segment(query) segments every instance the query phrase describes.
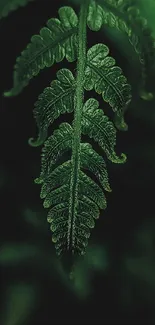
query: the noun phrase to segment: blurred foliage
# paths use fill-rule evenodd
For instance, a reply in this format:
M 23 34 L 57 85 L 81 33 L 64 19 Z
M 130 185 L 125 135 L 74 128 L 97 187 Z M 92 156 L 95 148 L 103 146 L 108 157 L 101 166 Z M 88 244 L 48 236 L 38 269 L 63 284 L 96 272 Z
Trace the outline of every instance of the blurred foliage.
M 36 301 L 36 297 L 34 288 L 30 285 L 26 285 L 23 283 L 16 283 L 18 284 L 13 284 L 7 288 L 6 293 L 6 302 L 3 310 L 2 317 L 2 324 L 5 325 L 19 325 L 24 323 L 28 320 L 29 316 L 29 315 L 33 309 Z
M 29 2 L 34 0 L 0 0 L 0 19 L 4 17 L 8 16 L 9 13 L 19 8 L 19 7 L 23 7 Z
M 81 257 L 77 260 L 74 266 L 74 268 L 70 277 L 72 281 L 73 289 L 80 299 L 84 299 L 88 297 L 92 292 L 92 287 L 91 283 L 94 272 L 100 271 L 101 272 L 102 270 L 102 273 L 107 269 L 108 265 L 106 250 L 100 246 L 94 245 L 88 247 L 87 252 L 85 256 L 81 258 Z
M 146 18 L 148 22 L 148 24 L 153 32 L 154 37 L 155 35 L 155 27 L 154 20 L 155 4 L 155 0 L 139 0 L 138 2 L 138 6 L 140 9 L 142 13 Z
M 151 290 L 153 289 L 155 295 L 155 240 L 155 220 L 151 221 L 146 221 L 138 230 L 137 234 L 135 236 L 135 247 L 137 247 L 137 251 L 138 257 L 132 257 L 126 258 L 125 263 L 128 270 L 135 275 L 136 275 L 137 279 L 141 279 L 147 284 L 148 284 Z M 155 300 L 155 296 L 154 294 L 154 298 Z

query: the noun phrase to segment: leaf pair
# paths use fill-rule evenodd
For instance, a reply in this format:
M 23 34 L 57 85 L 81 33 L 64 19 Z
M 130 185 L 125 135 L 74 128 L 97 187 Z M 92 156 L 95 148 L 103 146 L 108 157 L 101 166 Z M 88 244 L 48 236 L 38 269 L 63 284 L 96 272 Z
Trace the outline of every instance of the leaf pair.
M 109 103 L 115 113 L 115 124 L 119 130 L 127 130 L 127 126 L 123 118 L 125 110 L 131 99 L 131 88 L 119 67 L 115 66 L 115 61 L 112 57 L 108 56 L 109 50 L 107 46 L 103 44 L 97 44 L 88 50 L 87 57 L 85 75 L 85 82 L 84 86 L 86 90 L 90 90 L 94 89 L 98 94 L 102 94 L 103 100 Z M 38 97 L 38 101 L 35 103 L 34 116 L 36 120 L 39 131 L 39 135 L 37 141 L 29 140 L 29 144 L 36 146 L 41 145 L 47 137 L 47 130 L 50 124 L 62 114 L 73 112 L 74 108 L 73 105 L 76 86 L 76 81 L 72 73 L 67 69 L 62 69 L 57 72 L 57 80 L 52 81 L 50 87 L 45 88 L 44 92 Z

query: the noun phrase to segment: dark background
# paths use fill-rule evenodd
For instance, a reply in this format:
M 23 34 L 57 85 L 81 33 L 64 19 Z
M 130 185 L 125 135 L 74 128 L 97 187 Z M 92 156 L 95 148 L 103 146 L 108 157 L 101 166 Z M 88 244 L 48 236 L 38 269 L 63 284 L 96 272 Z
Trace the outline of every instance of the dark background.
M 68 282 L 66 274 L 58 270 L 54 247 L 51 241 L 51 234 L 46 219 L 46 212 L 43 208 L 40 196 L 40 187 L 34 184 L 34 179 L 39 176 L 41 148 L 33 148 L 28 145 L 28 138 L 37 136 L 37 131 L 33 114 L 34 104 L 38 96 L 56 76 L 56 72 L 63 67 L 67 67 L 74 71 L 75 63 L 69 64 L 66 60 L 40 72 L 23 91 L 20 95 L 14 98 L 5 98 L 1 95 L 0 114 L 0 207 L 1 223 L 0 227 L 1 249 L 0 255 L 1 277 L 1 301 L 0 309 L 1 325 L 80 324 L 153 324 L 155 319 L 154 309 L 155 297 L 155 256 L 154 252 L 155 234 L 154 204 L 155 180 L 155 101 L 147 102 L 139 98 L 137 91 L 140 80 L 140 68 L 127 39 L 106 29 L 97 33 L 88 31 L 88 47 L 98 42 L 103 42 L 110 47 L 110 53 L 122 69 L 132 86 L 133 98 L 126 115 L 126 120 L 129 127 L 128 132 L 118 132 L 116 151 L 118 155 L 122 152 L 126 153 L 128 159 L 125 165 L 115 165 L 108 162 L 108 169 L 112 193 L 106 194 L 108 205 L 106 211 L 102 212 L 91 235 L 88 258 L 82 259 L 78 262 L 76 286 L 73 290 Z M 78 6 L 74 6 L 71 1 L 34 1 L 27 6 L 11 13 L 7 18 L 0 21 L 1 64 L 0 83 L 1 94 L 12 86 L 13 67 L 17 57 L 29 42 L 32 35 L 37 34 L 49 18 L 57 16 L 58 8 L 63 5 L 71 5 L 78 11 Z M 92 93 L 96 97 L 107 114 L 112 117 L 111 109 L 104 103 L 100 97 Z M 64 116 L 49 129 L 53 131 L 61 121 L 68 120 L 68 116 Z

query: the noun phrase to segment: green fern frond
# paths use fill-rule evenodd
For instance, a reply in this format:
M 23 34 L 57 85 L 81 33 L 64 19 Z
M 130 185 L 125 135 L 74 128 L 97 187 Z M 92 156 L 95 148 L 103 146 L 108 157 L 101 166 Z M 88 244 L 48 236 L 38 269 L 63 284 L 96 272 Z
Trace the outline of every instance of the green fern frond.
M 27 3 L 32 1 L 34 0 L 0 0 L 0 19 L 4 17 L 7 17 L 10 12 L 15 11 L 18 7 L 22 7 L 26 5 L 27 5 Z
M 37 102 L 35 103 L 34 116 L 35 117 L 39 132 L 38 138 L 35 142 L 32 138 L 29 140 L 29 144 L 33 146 L 38 146 L 43 143 L 47 136 L 47 130 L 50 124 L 52 124 L 54 120 L 58 118 L 60 114 L 69 113 L 73 112 L 74 108 L 73 104 L 74 100 L 75 88 L 76 83 L 73 75 L 70 70 L 66 69 L 62 69 L 57 72 L 57 80 L 52 81 L 50 87 L 45 88 L 44 92 L 40 95 Z
M 122 72 L 121 68 L 115 66 L 115 61 L 112 57 L 108 56 L 109 50 L 107 46 L 103 44 L 96 44 L 88 50 L 87 55 L 87 64 L 85 74 L 85 90 L 91 90 L 94 88 L 97 93 L 102 95 L 104 101 L 108 102 L 111 107 L 115 113 L 115 124 L 117 128 L 123 130 L 127 130 L 127 125 L 124 120 L 124 113 L 127 107 L 131 100 L 131 86 L 128 84 L 126 79 Z
M 96 92 L 102 95 L 104 101 L 108 102 L 115 113 L 115 124 L 118 129 L 127 130 L 127 125 L 124 120 L 124 113 L 131 99 L 131 87 L 122 73 L 122 71 L 119 67 L 115 66 L 115 61 L 112 57 L 108 56 L 109 50 L 107 46 L 103 44 L 97 44 L 88 50 L 87 57 L 87 61 L 85 73 L 85 89 L 90 90 L 95 87 Z M 33 146 L 38 146 L 43 143 L 47 136 L 47 129 L 61 114 L 73 112 L 74 108 L 73 105 L 76 86 L 76 81 L 70 70 L 66 69 L 62 69 L 57 72 L 57 80 L 52 81 L 51 86 L 46 88 L 43 93 L 39 96 L 38 100 L 35 104 L 34 114 L 39 132 L 38 138 L 35 142 L 33 138 L 29 139 L 29 144 Z
M 70 62 L 74 61 L 77 57 L 77 32 L 78 18 L 74 10 L 70 7 L 63 7 L 59 9 L 59 15 L 60 19 L 54 18 L 49 19 L 47 23 L 47 27 L 42 28 L 39 35 L 34 35 L 31 39 L 31 43 L 27 47 L 21 54 L 21 56 L 17 58 L 16 64 L 14 68 L 14 84 L 13 88 L 9 91 L 4 93 L 5 96 L 13 96 L 18 95 L 34 76 L 38 75 L 41 69 L 52 66 L 54 62 L 61 62 L 65 57 Z
M 17 60 L 14 75 L 14 86 L 12 90 L 4 95 L 17 95 L 41 69 L 52 66 L 54 62 L 61 62 L 65 56 L 68 61 L 77 60 L 76 76 L 74 77 L 71 71 L 67 69 L 62 69 L 57 72 L 57 78 L 42 93 L 35 104 L 34 115 L 38 129 L 38 137 L 36 141 L 30 138 L 29 145 L 36 146 L 44 143 L 42 150 L 40 175 L 34 182 L 41 185 L 40 197 L 44 200 L 43 207 L 49 209 L 47 220 L 51 225 L 52 237 L 58 255 L 67 252 L 74 254 L 84 254 L 90 234 L 90 229 L 95 227 L 95 219 L 99 218 L 100 209 L 105 209 L 107 204 L 104 192 L 111 191 L 105 160 L 93 149 L 91 144 L 82 142 L 82 135 L 86 135 L 97 143 L 109 160 L 115 163 L 124 163 L 127 159 L 123 153 L 119 158 L 115 152 L 116 138 L 116 130 L 113 124 L 100 108 L 97 99 L 90 98 L 84 103 L 85 90 L 95 90 L 98 94 L 102 94 L 103 100 L 110 105 L 116 116 L 115 125 L 122 130 L 127 128 L 124 119 L 124 112 L 131 99 L 131 89 L 121 69 L 115 65 L 115 60 L 109 56 L 109 48 L 103 44 L 96 44 L 87 51 L 87 24 L 94 30 L 100 30 L 104 10 L 96 5 L 93 7 L 89 6 L 89 0 L 85 0 L 81 5 L 79 20 L 71 7 L 60 8 L 59 13 L 60 20 L 51 18 L 47 23 L 47 27 L 41 29 L 40 34 L 33 36 L 27 48 Z M 48 127 L 62 114 L 74 112 L 72 125 L 64 121 L 47 139 Z M 90 175 L 95 176 L 94 180 Z
M 80 254 L 84 253 L 88 242 L 87 240 L 91 234 L 89 228 L 94 227 L 94 223 L 93 218 L 99 218 L 99 208 L 106 208 L 106 202 L 104 194 L 101 188 L 85 174 L 81 171 L 79 171 L 79 186 L 77 202 L 73 203 L 77 206 L 75 219 L 75 223 L 71 226 L 69 219 L 69 205 L 71 193 L 70 185 L 71 181 L 71 173 L 72 165 L 70 160 L 55 168 L 53 171 L 49 168 L 49 173 L 46 172 L 46 177 L 41 176 L 43 183 L 41 193 L 41 197 L 44 198 L 44 208 L 50 208 L 47 219 L 51 224 L 51 229 L 53 233 L 52 239 L 55 244 L 58 255 L 67 250 Z M 50 140 L 51 150 L 52 150 L 53 139 L 52 136 Z M 46 161 L 49 167 L 51 164 Z M 45 174 L 42 168 L 42 175 Z M 48 156 L 48 150 L 46 152 Z M 47 171 L 47 165 L 45 169 Z
M 105 162 L 102 157 L 95 152 L 90 144 L 86 143 L 81 143 L 80 156 L 80 167 L 77 180 L 78 184 L 78 191 L 76 199 L 73 203 L 75 207 L 72 219 L 69 218 L 70 202 L 72 195 L 72 175 L 73 169 L 72 160 L 65 161 L 62 165 L 59 163 L 59 159 L 66 151 L 73 151 L 73 128 L 67 123 L 62 123 L 58 129 L 54 131 L 53 135 L 46 140 L 42 151 L 42 155 L 41 172 L 40 177 L 36 179 L 36 183 L 41 184 L 41 198 L 44 199 L 44 208 L 50 208 L 47 219 L 51 224 L 51 229 L 53 233 L 52 241 L 54 242 L 58 255 L 67 250 L 73 253 L 84 254 L 88 239 L 90 235 L 90 228 L 94 228 L 94 218 L 99 218 L 99 209 L 105 209 L 107 204 L 103 189 L 107 191 L 111 191 Z M 101 109 L 98 109 L 99 104 L 97 100 L 92 98 L 87 100 L 83 108 L 81 127 L 82 127 L 82 133 L 87 135 L 95 140 L 104 151 L 109 159 L 113 162 L 118 163 L 125 163 L 126 157 L 123 153 L 121 159 L 117 156 L 114 150 L 116 142 L 116 130 L 113 125 L 105 115 Z M 94 182 L 83 170 L 89 170 L 97 177 L 101 185 L 101 187 Z
M 42 168 L 40 178 L 35 180 L 38 183 L 42 183 L 41 196 L 44 200 L 44 207 L 47 208 L 53 206 L 48 213 L 48 220 L 51 224 L 51 230 L 53 231 L 53 235 L 52 239 L 56 244 L 57 253 L 59 254 L 68 249 L 73 249 L 70 241 L 72 237 L 70 227 L 68 215 L 69 215 L 69 203 L 71 192 L 70 193 L 71 172 L 72 166 L 70 160 L 55 168 L 55 164 L 57 163 L 58 159 L 64 152 L 72 147 L 72 127 L 67 123 L 62 123 L 57 131 L 56 129 L 53 135 L 46 141 L 43 149 L 42 162 Z M 88 238 L 90 234 L 89 229 L 94 226 L 93 217 L 99 217 L 99 210 L 95 202 L 98 202 L 99 206 L 105 206 L 105 199 L 104 194 L 98 185 L 93 182 L 90 178 L 81 171 L 80 170 L 79 181 L 79 185 L 80 191 L 78 199 L 78 206 L 75 224 L 74 234 L 76 251 L 80 253 L 84 252 L 84 248 L 87 244 L 86 238 Z M 86 200 L 85 198 L 85 194 L 87 194 Z M 91 199 L 93 197 L 95 201 Z M 83 210 L 81 212 L 81 206 Z M 90 212 L 89 216 L 88 210 Z

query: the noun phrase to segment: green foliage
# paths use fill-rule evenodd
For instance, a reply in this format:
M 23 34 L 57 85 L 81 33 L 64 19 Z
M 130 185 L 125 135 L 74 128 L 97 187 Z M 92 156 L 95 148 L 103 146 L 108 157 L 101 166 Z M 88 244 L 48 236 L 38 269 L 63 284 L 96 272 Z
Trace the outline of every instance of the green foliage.
M 125 264 L 128 271 L 135 275 L 136 277 L 140 279 L 146 283 L 153 289 L 155 288 L 155 275 L 154 270 L 155 272 L 154 251 L 155 227 L 155 222 L 148 218 L 148 219 L 149 220 L 142 224 L 137 233 L 134 234 L 134 240 L 136 247 L 136 251 L 140 253 L 135 256 L 131 257 L 127 257 L 125 260 Z
M 19 248 L 18 245 L 9 245 L 9 244 L 2 247 L 1 246 L 0 257 L 0 264 L 5 266 L 9 264 L 15 264 L 20 261 L 22 261 L 22 262 L 31 257 L 33 257 L 38 254 L 36 248 L 31 245 L 26 244 L 22 244 Z
M 36 146 L 40 144 L 44 141 L 47 136 L 47 130 L 50 124 L 62 114 L 69 113 L 73 112 L 73 104 L 75 91 L 75 87 L 76 83 L 74 78 L 70 70 L 66 69 L 62 69 L 57 72 L 57 80 L 55 80 L 51 83 L 50 87 L 47 87 L 44 91 L 39 97 L 37 102 L 35 103 L 34 116 L 36 120 L 39 131 L 39 134 L 37 142 L 33 142 L 33 138 L 28 141 L 31 145 Z
M 28 85 L 29 81 L 35 76 L 39 74 L 40 70 L 46 67 L 50 67 L 56 62 L 60 62 L 65 58 L 70 62 L 74 61 L 77 56 L 77 28 L 78 20 L 77 16 L 72 8 L 68 7 L 63 7 L 59 9 L 59 15 L 60 19 L 54 18 L 49 19 L 47 23 L 47 27 L 43 27 L 40 32 L 40 35 L 34 35 L 31 39 L 31 43 L 27 47 L 21 54 L 21 56 L 17 58 L 16 64 L 14 68 L 14 87 L 10 91 L 5 93 L 5 96 L 12 96 L 17 95 L 21 92 L 24 87 Z
M 89 135 L 89 137 L 94 139 L 99 145 L 106 154 L 109 160 L 113 162 L 123 162 L 125 161 L 125 157 L 126 156 L 122 155 L 122 160 L 117 157 L 114 150 L 114 147 L 116 143 L 116 131 L 112 123 L 113 122 L 109 122 L 108 117 L 104 115 L 103 111 L 100 109 L 98 109 L 99 104 L 97 100 L 90 98 L 85 104 L 83 108 L 82 130 L 82 133 L 85 134 Z
M 138 8 L 139 4 L 138 1 L 126 0 L 122 0 L 118 1 L 114 0 L 104 0 L 106 1 L 99 0 L 100 5 L 93 0 L 92 0 L 90 5 L 89 14 L 88 25 L 90 29 L 94 31 L 99 30 L 102 26 L 106 25 L 112 28 L 118 29 L 121 32 L 126 34 L 138 57 L 141 65 L 142 76 L 142 80 L 141 84 L 139 88 L 140 97 L 146 100 L 152 100 L 153 96 L 154 89 L 149 90 L 148 81 L 148 75 L 152 70 L 155 71 L 154 62 L 155 51 L 154 40 L 151 29 L 149 27 L 146 18 L 142 16 L 140 9 Z M 95 26 L 93 23 L 93 15 L 95 15 Z
M 115 61 L 112 57 L 108 56 L 109 50 L 107 46 L 103 44 L 97 44 L 88 50 L 87 57 L 87 65 L 85 73 L 85 89 L 90 90 L 94 88 L 97 93 L 102 95 L 104 101 L 108 102 L 111 107 L 116 114 L 116 124 L 119 129 L 123 130 L 127 130 L 127 126 L 123 119 L 124 112 L 127 106 L 130 102 L 131 98 L 130 94 L 131 88 L 126 79 L 122 74 L 122 70 L 119 67 L 115 66 Z
M 18 7 L 22 7 L 26 5 L 29 1 L 30 2 L 34 0 L 0 0 L 0 19 L 4 17 L 8 16 L 8 14 L 12 11 L 16 10 Z
M 73 129 L 69 123 L 62 123 L 58 129 L 45 142 L 42 154 L 42 166 L 40 178 L 35 179 L 37 184 L 42 184 L 41 196 L 44 200 L 44 208 L 51 208 L 48 214 L 48 220 L 51 224 L 51 229 L 54 233 L 52 237 L 58 254 L 69 249 L 72 244 L 71 238 L 75 246 L 74 251 L 83 254 L 87 245 L 87 239 L 90 235 L 89 228 L 94 228 L 94 223 L 93 218 L 97 219 L 99 216 L 99 209 L 106 209 L 106 199 L 102 189 L 93 180 L 80 170 L 78 174 L 79 180 L 79 187 L 77 199 L 74 203 L 76 206 L 76 212 L 73 225 L 69 224 L 71 189 L 72 161 L 70 160 L 56 167 L 56 165 L 60 158 L 66 151 L 73 150 L 72 145 Z M 91 98 L 84 105 L 82 113 L 81 129 L 82 133 L 88 135 L 96 141 L 106 154 L 111 161 L 117 163 L 122 163 L 127 158 L 123 154 L 121 159 L 116 156 L 114 149 L 116 138 L 116 131 L 113 125 L 105 115 L 101 109 L 97 109 L 99 105 L 97 100 Z M 105 162 L 100 165 L 101 157 L 86 143 L 81 143 L 81 169 L 94 170 L 101 180 L 101 184 L 105 190 L 110 190 Z M 69 231 L 72 227 L 72 239 Z M 66 104 L 70 106 L 70 101 Z M 86 160 L 86 155 L 90 158 Z M 57 105 L 57 110 L 59 109 Z
M 94 272 L 106 272 L 107 268 L 108 268 L 109 264 L 107 253 L 104 247 L 100 246 L 92 245 L 90 245 L 87 250 L 87 253 L 83 256 L 82 260 L 81 258 L 77 260 L 74 266 L 73 271 L 70 276 L 71 276 L 72 284 L 74 291 L 79 298 L 83 300 L 84 299 L 88 298 L 89 295 L 92 294 L 93 290 L 92 285 L 92 281 L 91 281 L 94 274 Z
M 19 325 L 25 322 L 29 319 L 29 316 L 34 308 L 35 307 L 33 307 L 36 302 L 37 298 L 36 299 L 36 294 L 32 285 L 30 285 L 23 283 L 17 283 L 8 287 L 6 294 L 6 298 L 7 300 L 5 308 L 4 308 L 1 316 L 2 318 L 2 323 L 5 325 Z
M 47 219 L 50 224 L 53 234 L 52 239 L 55 244 L 58 255 L 67 252 L 84 255 L 91 229 L 95 226 L 94 219 L 99 218 L 100 209 L 105 209 L 107 205 L 104 190 L 111 192 L 105 159 L 97 153 L 97 149 L 93 149 L 92 145 L 83 141 L 82 134 L 98 144 L 101 150 L 112 163 L 124 163 L 127 157 L 123 154 L 119 158 L 115 152 L 116 140 L 116 130 L 113 124 L 105 114 L 96 99 L 91 98 L 84 102 L 84 90 L 95 90 L 111 107 L 115 114 L 115 124 L 118 129 L 126 130 L 127 126 L 124 121 L 124 113 L 131 100 L 131 89 L 121 69 L 115 65 L 115 60 L 110 56 L 108 47 L 104 44 L 96 44 L 87 50 L 87 38 L 86 31 L 87 25 L 96 32 L 104 22 L 101 17 L 105 11 L 93 2 L 86 1 L 81 6 L 79 18 L 71 7 L 63 7 L 59 9 L 59 19 L 51 18 L 47 23 L 47 27 L 42 28 L 39 35 L 32 36 L 30 43 L 17 60 L 14 73 L 14 84 L 12 90 L 4 94 L 8 96 L 18 95 L 34 76 L 38 75 L 40 70 L 46 67 L 50 67 L 56 62 L 60 62 L 65 58 L 70 62 L 77 60 L 77 68 L 75 77 L 69 69 L 62 69 L 57 72 L 57 79 L 51 82 L 50 87 L 45 88 L 35 104 L 34 115 L 38 129 L 38 140 L 29 139 L 29 145 L 38 146 L 43 144 L 40 177 L 34 181 L 42 186 L 40 196 L 44 201 L 44 208 L 49 208 Z M 73 123 L 63 122 L 48 138 L 48 128 L 60 115 L 68 113 L 74 113 Z M 90 172 L 89 177 L 86 171 Z

